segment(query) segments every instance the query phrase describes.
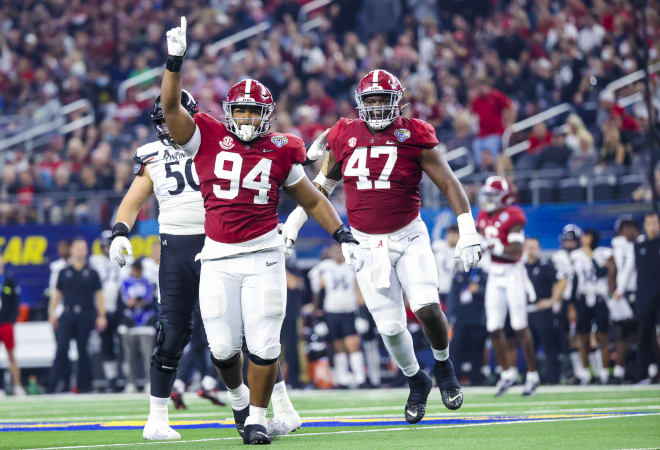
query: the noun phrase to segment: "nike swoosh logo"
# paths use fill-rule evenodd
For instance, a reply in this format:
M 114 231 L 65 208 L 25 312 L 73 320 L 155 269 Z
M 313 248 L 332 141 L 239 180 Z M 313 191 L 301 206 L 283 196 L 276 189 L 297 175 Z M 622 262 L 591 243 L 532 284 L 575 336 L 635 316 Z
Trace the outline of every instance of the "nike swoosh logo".
M 265 149 L 264 148 L 263 153 L 268 153 L 276 151 L 273 149 L 267 150 L 269 149 Z
M 273 262 L 266 262 L 266 266 L 269 267 L 274 265 L 277 264 L 277 261 Z
M 387 140 L 386 143 L 386 144 L 391 145 L 396 145 L 396 142 L 391 141 Z
M 415 235 L 415 236 L 410 237 L 409 236 L 408 241 L 411 242 L 413 241 L 419 237 L 419 235 Z
M 460 397 L 462 395 L 460 394 L 455 395 L 457 396 L 451 397 L 450 396 L 449 401 L 453 402 L 454 401 Z
M 412 416 L 413 417 L 417 417 L 418 413 L 416 410 L 413 414 L 413 412 L 409 410 L 407 410 L 408 415 Z

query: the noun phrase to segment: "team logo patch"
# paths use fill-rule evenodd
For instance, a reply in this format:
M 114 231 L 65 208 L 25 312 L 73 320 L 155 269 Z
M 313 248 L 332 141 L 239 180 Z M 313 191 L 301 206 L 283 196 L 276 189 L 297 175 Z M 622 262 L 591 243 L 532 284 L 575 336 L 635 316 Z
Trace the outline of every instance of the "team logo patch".
M 351 137 L 348 141 L 349 146 L 351 147 L 355 147 L 357 142 L 357 139 L 355 137 Z
M 230 136 L 225 136 L 219 143 L 220 147 L 225 150 L 228 150 L 234 147 L 234 141 L 232 137 Z
M 289 139 L 285 136 L 273 136 L 271 137 L 271 141 L 276 147 L 280 148 L 287 144 Z
M 409 138 L 410 138 L 411 132 L 407 129 L 396 129 L 393 134 L 397 138 L 399 142 L 403 142 Z

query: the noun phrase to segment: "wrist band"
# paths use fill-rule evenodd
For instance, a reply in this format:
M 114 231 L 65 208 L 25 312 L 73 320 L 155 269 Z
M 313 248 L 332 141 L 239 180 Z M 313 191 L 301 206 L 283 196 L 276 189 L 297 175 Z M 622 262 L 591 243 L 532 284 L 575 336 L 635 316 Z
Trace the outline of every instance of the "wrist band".
M 112 233 L 111 240 L 118 236 L 122 236 L 126 237 L 128 234 L 130 230 L 127 224 L 126 224 L 122 222 L 117 222 L 113 227 L 112 229 Z
M 166 64 L 166 69 L 171 72 L 180 72 L 182 67 L 183 60 L 184 56 L 178 56 L 168 55 L 168 58 Z

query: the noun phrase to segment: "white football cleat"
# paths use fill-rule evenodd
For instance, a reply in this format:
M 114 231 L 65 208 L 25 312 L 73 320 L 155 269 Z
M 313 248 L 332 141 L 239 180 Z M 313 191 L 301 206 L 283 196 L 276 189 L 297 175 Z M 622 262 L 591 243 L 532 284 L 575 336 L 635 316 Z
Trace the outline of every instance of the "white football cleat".
M 147 421 L 147 422 L 143 430 L 143 438 L 146 440 L 176 440 L 181 439 L 181 435 L 166 423 L 156 423 Z
M 274 436 L 282 436 L 294 432 L 300 428 L 303 422 L 297 412 L 293 411 L 293 414 L 280 415 L 268 420 L 267 427 L 269 435 Z

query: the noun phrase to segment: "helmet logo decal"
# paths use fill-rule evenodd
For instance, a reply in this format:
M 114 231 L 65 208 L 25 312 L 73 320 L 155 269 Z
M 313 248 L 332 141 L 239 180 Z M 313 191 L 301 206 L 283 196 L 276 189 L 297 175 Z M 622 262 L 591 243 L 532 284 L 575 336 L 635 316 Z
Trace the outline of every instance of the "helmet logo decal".
M 234 141 L 232 137 L 230 136 L 225 136 L 219 143 L 220 147 L 225 150 L 228 150 L 234 147 Z
M 348 145 L 352 148 L 356 146 L 357 140 L 355 137 L 351 137 L 348 141 Z
M 280 148 L 287 144 L 289 139 L 285 136 L 281 136 L 277 135 L 278 136 L 273 136 L 271 137 L 271 141 L 276 147 Z
M 411 132 L 407 129 L 396 129 L 393 134 L 399 142 L 403 142 L 409 138 L 410 138 L 411 134 Z

